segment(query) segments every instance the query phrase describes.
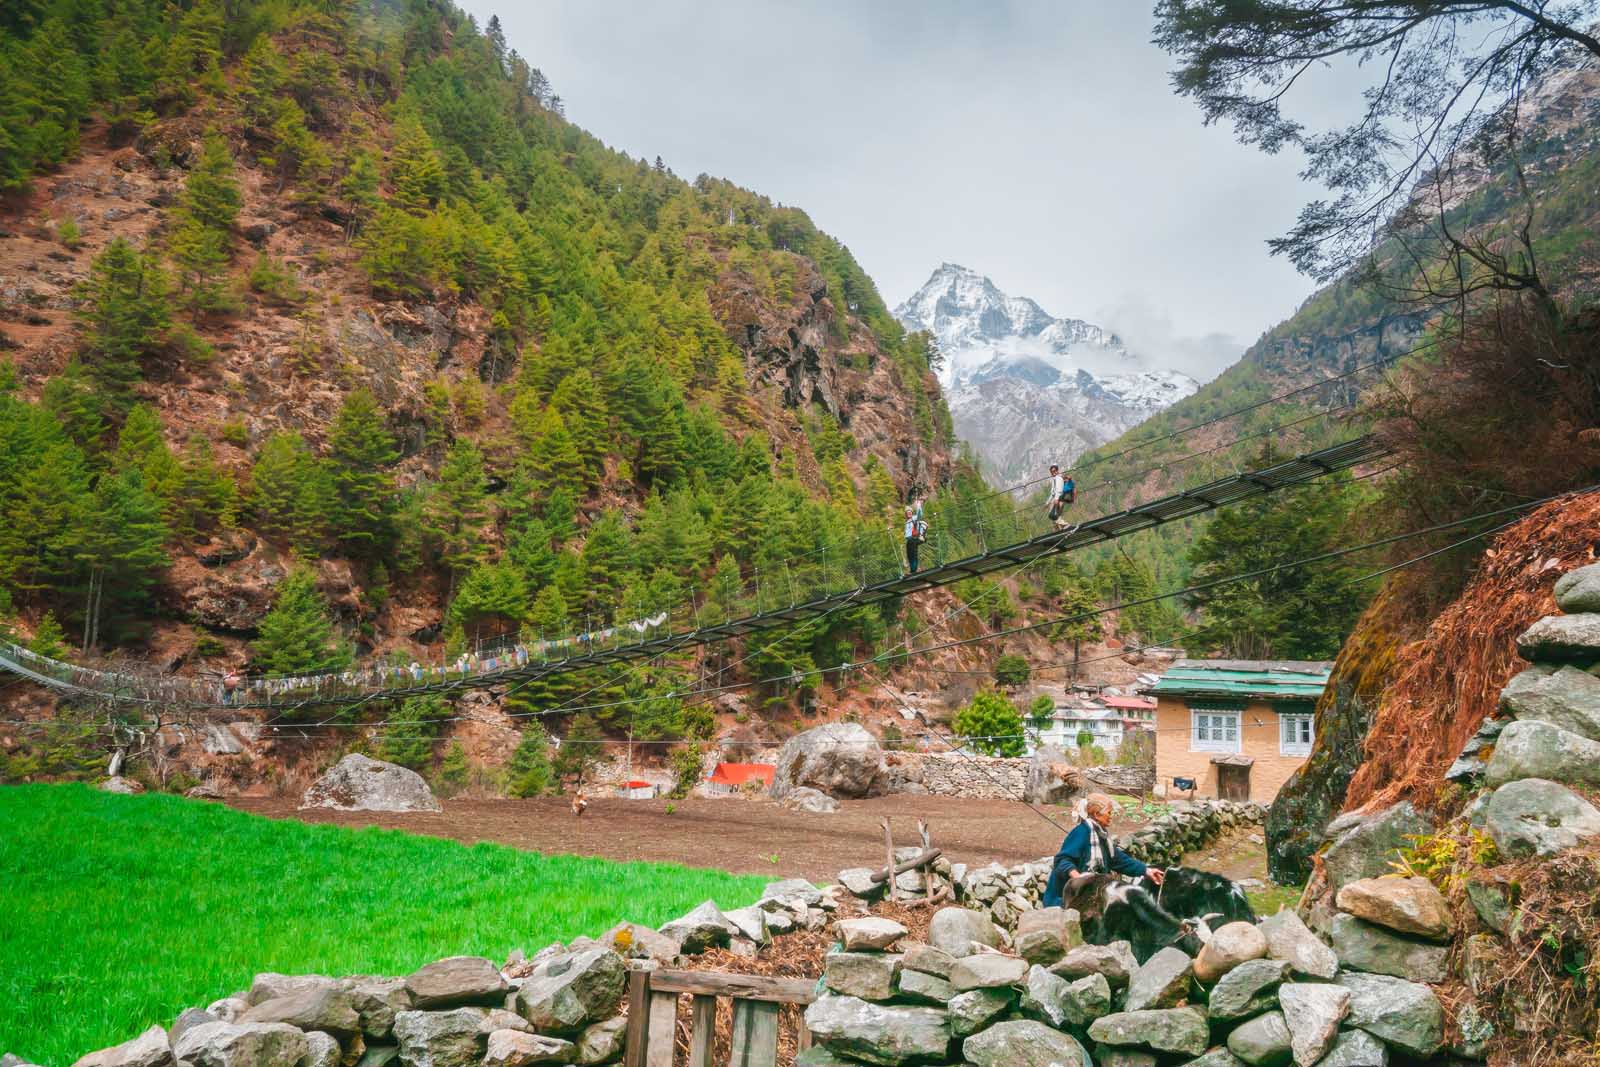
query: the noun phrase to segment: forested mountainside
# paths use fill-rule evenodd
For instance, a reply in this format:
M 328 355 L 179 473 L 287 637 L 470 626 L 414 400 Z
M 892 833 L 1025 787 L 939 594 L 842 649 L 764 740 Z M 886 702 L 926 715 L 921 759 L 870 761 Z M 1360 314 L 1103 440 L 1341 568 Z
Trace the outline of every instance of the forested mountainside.
M 1368 364 L 1392 362 L 1416 349 L 1409 363 L 1426 375 L 1432 357 L 1428 330 L 1452 310 L 1447 303 L 1407 295 L 1419 287 L 1418 266 L 1394 240 L 1378 253 L 1386 271 L 1381 282 L 1349 277 L 1316 291 L 1289 319 L 1268 330 L 1236 363 L 1198 391 L 1079 460 L 1080 507 L 1097 513 L 1234 472 L 1253 463 L 1269 439 L 1281 455 L 1307 451 L 1366 431 L 1370 404 L 1378 399 L 1385 376 L 1380 370 L 1359 371 Z M 1600 219 L 1600 197 L 1594 193 L 1600 170 L 1600 70 L 1586 62 L 1550 77 L 1523 101 L 1520 158 L 1530 198 L 1519 194 L 1516 170 L 1507 156 L 1461 168 L 1443 195 L 1447 219 L 1454 232 L 1502 242 L 1520 226 L 1532 203 L 1529 229 L 1542 274 L 1564 298 L 1593 290 L 1596 276 L 1594 235 Z M 1167 585 L 1179 585 L 1189 573 L 1185 553 L 1206 520 L 1198 519 L 1152 531 L 1127 548 L 1147 561 Z M 1174 432 L 1299 388 L 1304 392 L 1174 438 Z M 1432 205 L 1440 190 L 1425 176 L 1413 194 Z
M 334 667 L 366 654 L 437 662 L 480 636 L 526 629 L 551 635 L 657 606 L 694 589 L 731 613 L 751 569 L 889 528 L 901 499 L 951 482 L 950 422 L 922 340 L 906 335 L 846 248 L 796 210 L 707 175 L 686 182 L 664 166 L 611 150 L 563 118 L 561 102 L 536 67 L 446 2 L 25 0 L 0 9 L 0 616 L 37 650 L 90 656 L 120 649 L 169 669 L 295 671 Z M 876 609 L 840 613 L 795 635 L 754 670 L 799 667 L 882 639 L 887 620 Z M 532 701 L 593 684 L 576 678 L 523 695 Z M 682 734 L 665 706 L 661 732 Z

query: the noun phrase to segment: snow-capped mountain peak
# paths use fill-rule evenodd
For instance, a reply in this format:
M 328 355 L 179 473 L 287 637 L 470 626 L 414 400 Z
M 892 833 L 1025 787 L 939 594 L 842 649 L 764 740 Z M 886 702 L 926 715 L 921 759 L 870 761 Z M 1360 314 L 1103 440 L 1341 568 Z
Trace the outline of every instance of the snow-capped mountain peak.
M 1187 374 L 1152 366 L 1113 333 L 1085 320 L 1053 317 L 1030 298 L 1005 294 L 985 275 L 949 262 L 941 264 L 922 287 L 895 310 L 895 317 L 909 330 L 927 330 L 936 337 L 945 362 L 940 372 L 958 435 L 970 442 L 993 475 L 1007 481 L 1040 473 L 1032 468 L 1051 461 L 1064 462 L 1121 433 L 1199 388 Z

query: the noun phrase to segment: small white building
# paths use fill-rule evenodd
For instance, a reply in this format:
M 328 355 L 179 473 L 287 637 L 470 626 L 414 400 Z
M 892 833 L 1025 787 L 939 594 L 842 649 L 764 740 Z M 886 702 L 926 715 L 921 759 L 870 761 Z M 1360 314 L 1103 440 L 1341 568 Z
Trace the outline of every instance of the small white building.
M 618 789 L 622 799 L 653 799 L 658 795 L 659 789 L 655 784 L 639 779 L 633 779 L 622 784 Z

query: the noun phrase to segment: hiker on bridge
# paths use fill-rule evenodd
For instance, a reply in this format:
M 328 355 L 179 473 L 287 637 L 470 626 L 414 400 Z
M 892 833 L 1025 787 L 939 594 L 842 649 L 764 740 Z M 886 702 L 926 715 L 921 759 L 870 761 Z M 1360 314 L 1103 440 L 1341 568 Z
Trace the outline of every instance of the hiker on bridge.
M 1058 465 L 1050 464 L 1051 485 L 1049 494 L 1048 515 L 1056 529 L 1066 529 L 1069 525 L 1063 517 L 1065 509 L 1075 501 L 1075 482 L 1070 475 L 1064 476 L 1060 473 Z
M 1111 798 L 1103 793 L 1090 793 L 1085 802 L 1085 816 L 1066 836 L 1056 856 L 1041 903 L 1043 907 L 1061 906 L 1063 893 L 1071 877 L 1087 874 L 1114 873 L 1131 878 L 1144 876 L 1159 887 L 1166 875 L 1162 869 L 1148 866 L 1119 848 L 1109 830 L 1115 805 Z
M 918 569 L 918 551 L 920 544 L 926 539 L 927 525 L 923 518 L 923 501 L 920 497 L 912 505 L 905 508 L 905 522 L 904 531 L 906 560 L 909 574 L 915 574 Z

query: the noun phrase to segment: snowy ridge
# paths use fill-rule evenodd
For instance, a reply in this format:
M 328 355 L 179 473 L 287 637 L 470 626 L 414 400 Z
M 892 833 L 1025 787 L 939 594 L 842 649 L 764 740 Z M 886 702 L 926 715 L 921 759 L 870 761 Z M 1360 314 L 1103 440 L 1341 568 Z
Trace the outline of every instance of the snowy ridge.
M 988 277 L 956 264 L 944 263 L 893 314 L 909 330 L 929 330 L 937 339 L 945 361 L 940 373 L 958 436 L 970 443 L 989 474 L 1007 482 L 1040 475 L 1049 462 L 1069 463 L 1081 453 L 1115 437 L 1198 389 L 1198 382 L 1181 372 L 1151 366 L 1113 333 L 1085 320 L 1051 317 L 1032 298 L 1007 296 Z

